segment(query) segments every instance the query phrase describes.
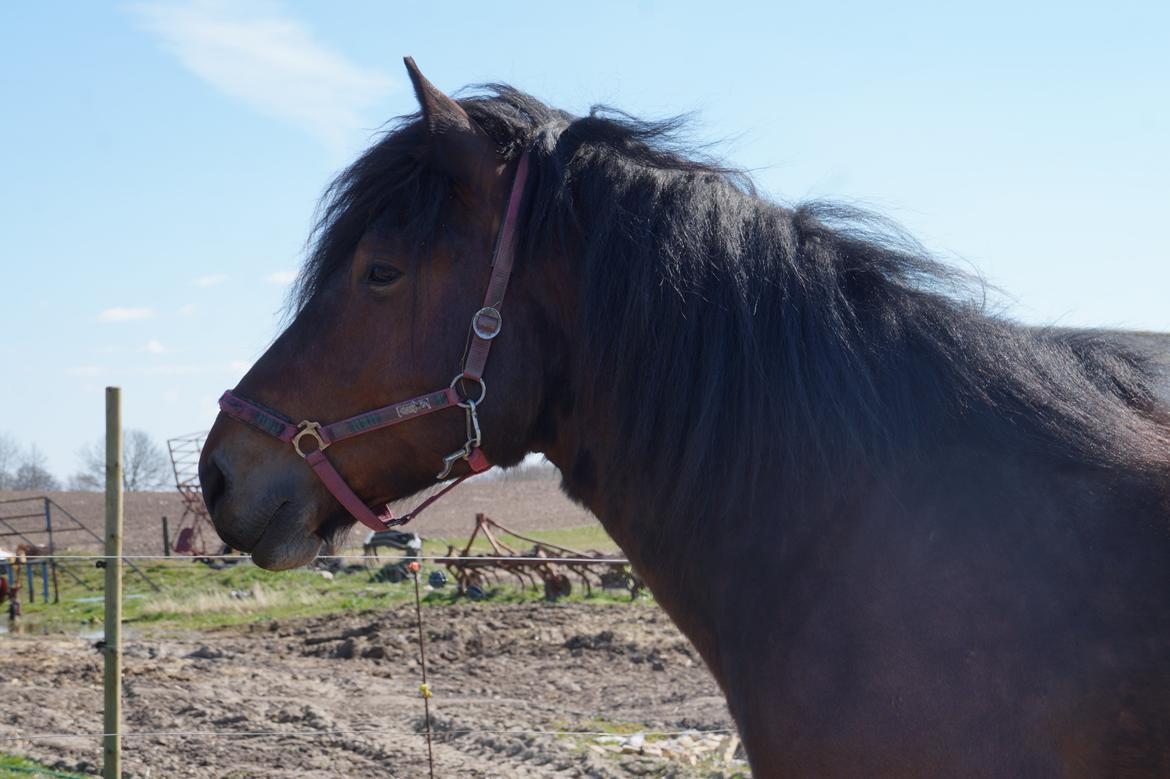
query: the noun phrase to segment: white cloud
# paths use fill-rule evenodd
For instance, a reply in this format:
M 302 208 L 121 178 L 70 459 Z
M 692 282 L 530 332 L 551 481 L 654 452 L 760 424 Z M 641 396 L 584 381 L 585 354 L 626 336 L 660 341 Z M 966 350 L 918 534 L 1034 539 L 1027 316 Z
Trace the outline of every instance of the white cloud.
M 236 360 L 229 363 L 228 372 L 235 375 L 242 376 L 252 367 L 252 363 L 240 360 Z
M 143 348 L 143 351 L 153 354 L 161 354 L 166 352 L 167 350 L 161 342 L 156 339 L 150 339 Z
M 69 368 L 64 371 L 66 375 L 77 377 L 96 377 L 104 374 L 104 369 L 98 366 L 87 365 Z
M 122 322 L 149 319 L 154 316 L 154 310 L 147 308 L 112 307 L 104 310 L 100 312 L 97 318 L 97 322 Z
M 192 0 L 180 3 L 146 3 L 130 7 L 134 14 L 188 70 L 222 92 L 267 115 L 289 122 L 312 134 L 335 152 L 345 150 L 347 137 L 357 130 L 367 130 L 376 124 L 365 117 L 398 83 L 380 70 L 359 66 L 316 40 L 310 28 L 287 13 L 279 3 L 246 4 L 212 0 Z
M 193 304 L 185 304 L 176 310 L 176 314 L 181 317 L 189 317 L 195 314 L 197 310 L 196 306 Z
M 290 284 L 297 279 L 297 271 L 279 271 L 271 273 L 264 277 L 264 281 L 271 284 L 284 285 Z
M 192 282 L 194 286 L 202 288 L 212 287 L 221 284 L 229 278 L 224 274 L 212 274 L 198 277 Z

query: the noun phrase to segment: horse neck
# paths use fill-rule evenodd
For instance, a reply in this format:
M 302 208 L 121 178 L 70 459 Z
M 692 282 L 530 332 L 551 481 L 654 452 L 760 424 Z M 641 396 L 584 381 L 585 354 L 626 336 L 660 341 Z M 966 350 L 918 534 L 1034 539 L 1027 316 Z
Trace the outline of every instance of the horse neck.
M 732 568 L 746 576 L 767 578 L 775 573 L 775 550 L 784 542 L 785 523 L 778 520 L 778 496 L 760 495 L 754 505 L 726 505 L 725 510 L 712 515 L 664 510 L 654 502 L 659 489 L 650 489 L 637 462 L 626 462 L 626 479 L 611 482 L 613 471 L 606 463 L 629 461 L 605 414 L 576 402 L 573 412 L 559 421 L 556 440 L 543 452 L 562 472 L 563 486 L 570 496 L 590 509 L 623 551 L 658 602 L 694 644 L 721 685 L 725 683 L 721 659 L 738 629 L 730 618 L 733 600 L 742 599 L 742 578 L 729 572 Z

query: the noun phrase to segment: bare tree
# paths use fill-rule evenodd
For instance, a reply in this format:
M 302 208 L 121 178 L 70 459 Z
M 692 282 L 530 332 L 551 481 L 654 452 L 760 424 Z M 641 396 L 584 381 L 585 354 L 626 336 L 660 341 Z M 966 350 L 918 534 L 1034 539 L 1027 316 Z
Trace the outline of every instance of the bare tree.
M 66 489 L 70 491 L 99 491 L 104 489 L 104 466 L 101 482 L 96 475 L 88 471 L 80 471 L 76 472 L 69 477 L 66 484 Z M 85 449 L 79 450 L 78 455 L 81 456 Z
M 138 491 L 157 490 L 167 485 L 171 474 L 169 459 L 160 446 L 153 441 L 144 431 L 132 430 L 126 433 L 123 440 L 124 456 L 124 479 L 125 489 L 129 491 Z
M 83 446 L 77 450 L 76 455 L 82 464 L 82 469 L 71 475 L 68 480 L 68 489 L 72 491 L 99 491 L 104 489 L 105 479 L 105 458 L 104 441 L 99 441 L 89 445 Z
M 15 472 L 19 465 L 19 447 L 14 438 L 5 433 L 0 433 L 0 489 L 14 489 L 11 484 L 15 477 Z
M 23 460 L 12 475 L 9 489 L 17 490 L 50 492 L 60 490 L 60 485 L 56 478 L 46 469 L 46 457 L 36 446 L 30 446 L 23 457 Z
M 123 436 L 123 483 L 125 491 L 148 491 L 160 489 L 168 484 L 171 471 L 169 461 L 162 449 L 142 430 L 126 430 Z M 78 451 L 78 456 L 82 463 L 82 470 L 72 475 L 69 481 L 70 488 L 80 490 L 99 490 L 105 487 L 105 441 L 100 440 Z

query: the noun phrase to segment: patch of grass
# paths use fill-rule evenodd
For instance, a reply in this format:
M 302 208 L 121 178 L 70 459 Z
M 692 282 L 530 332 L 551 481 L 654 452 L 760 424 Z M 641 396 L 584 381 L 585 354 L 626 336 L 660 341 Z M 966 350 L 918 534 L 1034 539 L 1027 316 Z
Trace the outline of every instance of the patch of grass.
M 330 580 L 317 570 L 303 569 L 278 573 L 264 571 L 246 560 L 216 570 L 187 558 L 154 561 L 143 569 L 161 591 L 157 592 L 129 570 L 124 572 L 123 621 L 138 630 L 198 630 L 260 620 L 308 617 L 331 612 L 382 607 L 391 602 L 414 597 L 407 585 L 373 582 L 371 572 L 339 573 Z M 59 604 L 23 603 L 25 632 L 72 632 L 101 629 L 104 618 L 104 603 L 101 596 L 103 571 L 72 564 L 72 569 L 90 588 L 61 576 Z
M 80 774 L 53 769 L 31 760 L 19 756 L 0 753 L 0 779 L 29 779 L 29 777 L 51 777 L 63 779 L 83 779 L 84 775 Z
M 145 573 L 162 591 L 157 593 L 129 568 L 124 569 L 123 621 L 135 632 L 197 631 L 251 622 L 312 617 L 331 613 L 380 610 L 415 597 L 412 582 L 376 582 L 373 575 L 381 566 L 402 560 L 397 552 L 383 554 L 379 563 L 371 561 L 368 570 L 350 559 L 348 569 L 329 578 L 313 568 L 276 573 L 262 570 L 247 560 L 214 569 L 185 557 L 138 563 Z M 92 631 L 97 638 L 104 620 L 103 583 L 105 573 L 90 561 L 62 561 L 73 575 L 60 574 L 60 604 L 45 604 L 25 599 L 21 631 L 32 633 L 47 632 L 85 633 Z M 489 587 L 483 605 L 540 601 L 544 592 L 520 587 L 515 578 L 500 576 L 500 584 Z M 600 527 L 588 526 L 532 534 L 577 549 L 599 548 Z M 570 573 L 573 593 L 563 600 L 570 602 L 627 603 L 631 600 L 625 591 L 608 591 L 595 587 L 588 598 L 579 579 Z M 439 606 L 464 600 L 451 584 L 437 591 L 424 586 L 424 603 Z M 443 540 L 426 541 L 424 555 L 447 553 L 447 545 Z M 503 540 L 521 551 L 531 545 L 505 536 Z M 424 562 L 421 575 L 424 584 L 431 570 L 446 570 Z M 653 602 L 640 597 L 638 603 Z
M 565 730 L 579 730 L 591 733 L 598 732 L 623 736 L 628 736 L 638 733 L 643 733 L 650 729 L 645 723 L 628 721 L 612 720 L 600 718 L 594 718 L 577 722 L 563 728 Z M 647 740 L 654 740 L 661 737 L 656 735 L 648 735 Z

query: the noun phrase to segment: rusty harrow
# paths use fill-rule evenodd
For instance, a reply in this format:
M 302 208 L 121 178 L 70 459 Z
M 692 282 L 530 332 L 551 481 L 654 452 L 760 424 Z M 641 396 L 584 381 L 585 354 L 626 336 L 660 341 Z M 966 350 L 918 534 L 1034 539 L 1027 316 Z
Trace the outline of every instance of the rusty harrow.
M 572 592 L 572 576 L 579 580 L 589 595 L 595 586 L 605 589 L 626 589 L 634 599 L 643 587 L 643 583 L 626 562 L 614 562 L 612 556 L 595 550 L 581 551 L 525 536 L 502 525 L 479 512 L 475 518 L 475 528 L 462 550 L 450 544 L 446 556 L 435 558 L 435 562 L 446 566 L 461 593 L 473 597 L 484 592 L 489 585 L 497 583 L 504 577 L 514 577 L 521 586 L 543 591 L 546 599 L 555 600 Z M 497 534 L 505 534 L 534 545 L 526 550 L 515 549 L 498 538 Z M 491 546 L 491 553 L 474 553 L 471 548 L 479 535 Z M 502 559 L 515 556 L 515 560 Z

